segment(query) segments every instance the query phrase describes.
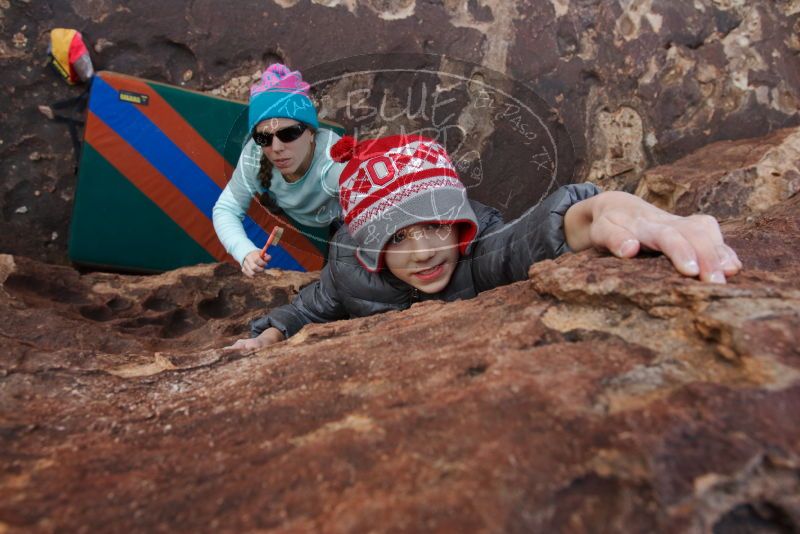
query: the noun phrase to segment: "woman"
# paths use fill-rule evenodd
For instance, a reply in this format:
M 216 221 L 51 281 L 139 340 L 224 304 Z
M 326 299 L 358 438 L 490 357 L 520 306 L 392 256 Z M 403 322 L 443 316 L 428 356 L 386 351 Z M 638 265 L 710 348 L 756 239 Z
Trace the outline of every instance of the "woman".
M 245 145 L 231 179 L 215 204 L 213 211 L 213 223 L 218 236 L 228 253 L 240 263 L 244 274 L 250 277 L 265 270 L 266 261 L 260 257 L 260 250 L 246 235 L 242 222 L 253 196 L 267 193 L 276 205 L 301 224 L 313 227 L 326 227 L 339 218 L 338 177 L 344 165 L 333 161 L 330 156 L 330 147 L 339 140 L 339 136 L 330 130 L 319 128 L 317 113 L 309 97 L 309 86 L 298 71 L 292 71 L 283 64 L 272 64 L 263 74 L 261 80 L 251 87 L 248 124 L 251 137 Z

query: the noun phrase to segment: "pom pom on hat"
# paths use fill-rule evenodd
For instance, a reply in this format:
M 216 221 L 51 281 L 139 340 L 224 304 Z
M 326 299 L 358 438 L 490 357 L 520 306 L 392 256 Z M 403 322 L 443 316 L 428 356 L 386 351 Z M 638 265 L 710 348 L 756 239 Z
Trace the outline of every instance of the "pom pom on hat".
M 343 136 L 338 142 L 333 145 L 330 151 L 331 158 L 336 162 L 341 163 L 349 161 L 355 155 L 356 141 L 354 137 L 350 136 Z
M 283 64 L 277 63 L 271 65 L 263 72 L 259 81 L 252 85 L 250 89 L 251 98 L 266 91 L 271 91 L 302 94 L 308 97 L 310 86 L 302 78 L 301 74 L 298 70 L 293 71 Z

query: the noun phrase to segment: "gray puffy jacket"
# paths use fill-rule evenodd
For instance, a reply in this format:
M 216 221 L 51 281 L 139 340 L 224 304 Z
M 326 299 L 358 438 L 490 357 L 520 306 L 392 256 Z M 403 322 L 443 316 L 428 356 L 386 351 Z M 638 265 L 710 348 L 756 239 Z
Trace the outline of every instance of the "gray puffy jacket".
M 526 279 L 529 267 L 537 261 L 554 258 L 568 251 L 563 230 L 563 219 L 568 207 L 600 192 L 595 186 L 589 183 L 563 186 L 510 224 L 504 224 L 498 211 L 474 201 L 471 204 L 479 223 L 478 235 L 467 252 L 460 260 L 447 287 L 439 293 L 429 294 L 422 293 L 397 278 L 386 269 L 378 273 L 370 273 L 360 265 L 354 254 L 356 244 L 343 226 L 331 241 L 328 263 L 323 269 L 319 280 L 303 288 L 292 303 L 275 309 L 267 316 L 254 320 L 251 325 L 251 332 L 254 337 L 270 327 L 275 327 L 288 338 L 298 332 L 304 325 L 372 315 L 388 311 L 405 309 L 415 302 L 432 299 L 447 301 L 470 298 L 488 289 Z

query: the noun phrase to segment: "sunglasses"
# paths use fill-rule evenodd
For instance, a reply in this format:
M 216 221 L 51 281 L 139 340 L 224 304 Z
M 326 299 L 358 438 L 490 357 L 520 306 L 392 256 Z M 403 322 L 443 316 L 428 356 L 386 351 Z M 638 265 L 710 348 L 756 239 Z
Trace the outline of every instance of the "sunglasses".
M 286 143 L 292 142 L 296 140 L 304 133 L 307 128 L 305 124 L 300 123 L 278 130 L 272 133 L 253 131 L 252 136 L 253 139 L 256 144 L 262 147 L 271 147 L 273 141 L 273 137 L 277 137 L 281 142 Z

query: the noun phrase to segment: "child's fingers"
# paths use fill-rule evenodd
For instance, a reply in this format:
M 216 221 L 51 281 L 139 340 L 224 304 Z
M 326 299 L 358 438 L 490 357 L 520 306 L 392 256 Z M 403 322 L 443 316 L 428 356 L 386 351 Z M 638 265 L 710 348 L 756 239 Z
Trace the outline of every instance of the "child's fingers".
M 647 247 L 660 251 L 670 259 L 676 269 L 683 275 L 694 277 L 713 270 L 714 265 L 709 265 L 709 256 L 701 256 L 700 251 L 704 250 L 712 244 L 697 236 L 692 242 L 678 226 L 680 219 L 672 219 L 661 222 L 648 222 L 644 225 L 648 228 L 648 236 L 645 241 Z
M 707 215 L 695 215 L 680 220 L 675 224 L 693 248 L 696 255 L 700 270 L 700 280 L 717 283 L 725 283 L 726 279 L 725 268 L 726 264 L 732 264 L 733 260 L 728 252 L 729 248 L 724 245 L 724 241 L 716 219 Z
M 706 264 L 707 266 L 701 274 L 701 280 L 720 283 L 725 282 L 727 277 L 733 276 L 741 270 L 742 266 L 741 262 L 735 252 L 728 245 L 722 244 L 714 247 L 713 251 L 705 250 L 702 254 L 707 257 Z
M 246 338 L 244 339 L 240 339 L 231 345 L 223 348 L 222 350 L 226 352 L 239 352 L 243 354 L 257 350 L 259 348 L 259 344 L 255 340 L 251 338 Z
M 224 346 L 222 350 L 228 352 L 242 350 L 243 346 L 246 342 L 248 340 L 244 339 L 240 339 L 235 342 L 231 345 L 225 347 Z
M 627 258 L 634 257 L 642 247 L 661 252 L 670 259 L 677 270 L 682 274 L 688 276 L 697 276 L 700 272 L 697 256 L 692 245 L 679 231 L 672 227 L 669 220 L 653 221 L 645 218 L 616 216 L 613 221 L 609 219 L 600 219 L 593 224 L 593 236 L 592 240 L 595 245 L 603 246 L 619 257 Z
M 619 257 L 631 257 L 638 253 L 639 247 L 645 247 L 651 250 L 659 251 L 669 258 L 678 272 L 686 276 L 696 276 L 701 273 L 699 262 L 694 246 L 674 225 L 679 219 L 663 219 L 655 221 L 647 218 L 635 217 L 615 217 L 614 222 L 609 221 L 598 230 L 605 236 L 609 250 L 616 253 Z
M 678 271 L 687 276 L 698 276 L 703 281 L 717 283 L 725 283 L 726 277 L 736 274 L 741 268 L 741 264 L 735 252 L 725 244 L 717 220 L 709 215 L 697 215 L 692 217 L 668 219 L 656 222 L 646 221 L 642 226 L 646 229 L 640 236 L 644 245 L 659 250 L 668 256 Z
M 623 221 L 613 222 L 607 218 L 601 217 L 594 221 L 590 229 L 590 239 L 593 246 L 601 248 L 605 248 L 618 257 L 630 258 L 638 254 L 640 246 L 640 241 L 635 234 L 628 227 L 627 221 Z
M 727 276 L 732 276 L 741 270 L 742 264 L 734 250 L 724 244 L 718 247 L 718 253 L 721 259 L 723 272 Z
M 681 217 L 669 214 L 650 205 L 645 205 L 636 210 L 608 209 L 594 220 L 590 228 L 590 238 L 593 245 L 606 248 L 619 257 L 632 257 L 643 247 L 661 252 L 670 259 L 676 269 L 685 276 L 699 276 L 702 281 L 724 283 L 727 277 L 735 274 L 743 267 L 735 252 L 725 244 L 717 219 L 707 215 L 695 215 L 688 217 Z

